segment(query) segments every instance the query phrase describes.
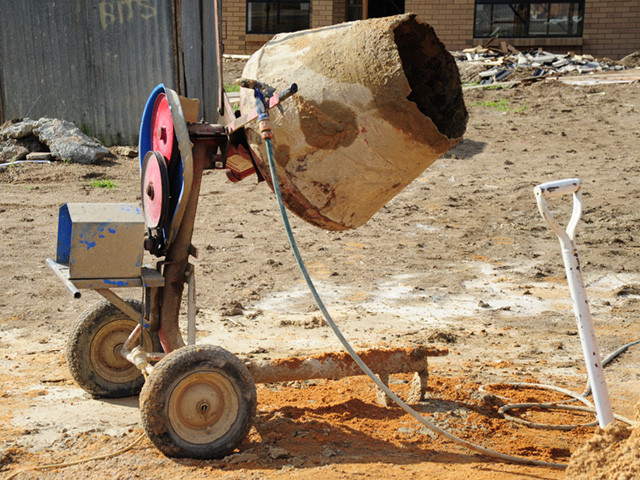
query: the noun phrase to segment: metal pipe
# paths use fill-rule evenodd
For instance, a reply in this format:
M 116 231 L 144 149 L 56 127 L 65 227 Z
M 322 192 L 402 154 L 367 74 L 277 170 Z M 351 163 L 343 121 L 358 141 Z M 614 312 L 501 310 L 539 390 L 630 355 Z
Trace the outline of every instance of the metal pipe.
M 251 361 L 246 364 L 256 383 L 269 383 L 327 378 L 336 379 L 365 374 L 347 352 L 329 353 L 307 357 L 293 357 L 268 361 Z M 400 348 L 384 350 L 369 350 L 358 353 L 364 362 L 378 375 L 387 376 L 393 373 L 402 373 L 423 372 L 427 370 L 429 356 L 446 356 L 449 350 L 435 347 L 419 347 L 414 349 L 404 349 Z
M 185 184 L 185 189 L 190 189 L 189 198 L 177 234 L 167 253 L 164 271 L 165 285 L 162 291 L 162 305 L 160 313 L 160 321 L 159 338 L 166 354 L 186 345 L 179 330 L 179 312 L 188 264 L 188 259 L 194 225 L 200 188 L 204 166 L 210 145 L 206 142 L 196 142 L 193 148 L 193 178 L 190 185 Z
M 544 183 L 535 187 L 534 192 L 540 213 L 549 226 L 557 235 L 559 239 L 569 288 L 572 299 L 588 375 L 593 394 L 599 425 L 603 428 L 613 422 L 614 418 L 599 350 L 581 271 L 575 240 L 575 230 L 582 212 L 582 200 L 581 183 L 579 179 L 568 179 L 560 181 Z M 546 199 L 570 193 L 573 195 L 573 211 L 566 232 L 554 218 L 547 205 Z
M 122 346 L 122 351 L 125 358 L 131 351 L 132 346 L 140 336 L 142 328 L 141 324 L 137 324 L 136 326 Z
M 195 277 L 195 269 L 193 265 L 189 264 L 188 277 L 188 324 L 187 345 L 195 345 L 196 341 L 196 301 L 195 297 L 196 293 L 195 288 L 196 288 Z
M 96 293 L 97 292 L 130 318 L 136 322 L 140 322 L 141 317 L 142 313 L 137 310 L 127 302 L 120 297 L 109 289 L 95 289 Z
M 47 258 L 46 262 L 66 288 L 72 293 L 73 297 L 77 299 L 81 297 L 81 293 L 69 279 L 67 275 L 64 274 L 60 268 L 60 265 L 51 258 Z

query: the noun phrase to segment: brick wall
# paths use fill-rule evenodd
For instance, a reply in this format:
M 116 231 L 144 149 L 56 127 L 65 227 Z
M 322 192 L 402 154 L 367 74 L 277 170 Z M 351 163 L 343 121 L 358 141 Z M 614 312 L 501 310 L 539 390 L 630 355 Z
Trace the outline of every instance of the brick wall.
M 334 0 L 312 0 L 311 5 L 311 28 L 316 28 L 331 25 L 333 24 L 333 6 Z
M 585 15 L 583 38 L 517 39 L 505 39 L 517 47 L 524 48 L 542 47 L 553 52 L 565 52 L 569 50 L 591 54 L 598 57 L 605 56 L 616 59 L 640 49 L 640 0 L 585 0 Z M 475 0 L 405 0 L 405 11 L 416 13 L 419 18 L 433 26 L 439 38 L 449 50 L 459 50 L 478 44 L 486 43 L 488 39 L 473 39 L 473 29 Z M 224 0 L 223 5 L 223 33 L 226 53 L 237 54 L 251 54 L 272 37 L 269 35 L 246 35 L 246 0 Z M 346 19 L 346 0 L 311 0 L 311 27 L 315 28 L 340 23 Z
M 347 17 L 347 0 L 334 0 L 333 5 L 333 24 L 336 24 L 345 22 Z
M 606 56 L 614 59 L 618 59 L 629 54 L 640 50 L 640 2 L 636 0 L 585 0 L 585 16 L 583 38 L 583 52 L 599 57 Z
M 438 37 L 448 50 L 459 50 L 472 46 L 473 33 L 474 11 L 475 0 L 405 0 L 405 12 L 416 13 L 420 19 L 431 25 L 435 30 Z
M 247 5 L 246 0 L 228 0 L 223 2 L 223 10 L 222 15 L 223 27 L 222 31 L 223 37 L 224 49 L 225 53 L 232 54 L 241 54 L 252 53 L 247 51 L 246 38 L 246 27 Z

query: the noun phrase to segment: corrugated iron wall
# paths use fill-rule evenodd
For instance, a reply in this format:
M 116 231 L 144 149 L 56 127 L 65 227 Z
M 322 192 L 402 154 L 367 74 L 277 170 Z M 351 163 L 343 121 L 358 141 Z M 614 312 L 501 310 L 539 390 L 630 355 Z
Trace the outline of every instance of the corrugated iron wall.
M 161 0 L 0 0 L 0 121 L 23 117 L 37 118 L 45 116 L 70 120 L 108 145 L 119 144 L 136 144 L 141 114 L 148 95 L 156 84 L 162 83 L 182 94 L 200 98 L 206 108 L 205 119 L 215 121 L 215 108 L 210 99 L 202 98 L 205 76 L 215 84 L 216 66 L 203 68 L 202 56 L 204 32 L 213 27 L 212 23 L 202 20 L 202 3 L 214 0 Z M 181 52 L 186 48 L 192 54 L 184 56 Z

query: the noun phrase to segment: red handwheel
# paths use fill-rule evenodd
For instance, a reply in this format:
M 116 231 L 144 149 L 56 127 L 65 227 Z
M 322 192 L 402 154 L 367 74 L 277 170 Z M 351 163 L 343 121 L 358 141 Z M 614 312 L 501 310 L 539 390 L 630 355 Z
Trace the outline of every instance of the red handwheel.
M 174 130 L 173 121 L 169 104 L 165 93 L 161 93 L 156 98 L 153 109 L 151 123 L 151 150 L 159 152 L 165 159 L 167 164 L 170 163 L 173 151 L 174 143 Z
M 167 222 L 169 202 L 169 179 L 167 166 L 164 155 L 157 151 L 149 151 L 145 156 L 142 171 L 142 190 L 141 195 L 145 221 L 148 228 L 152 229 L 163 228 Z

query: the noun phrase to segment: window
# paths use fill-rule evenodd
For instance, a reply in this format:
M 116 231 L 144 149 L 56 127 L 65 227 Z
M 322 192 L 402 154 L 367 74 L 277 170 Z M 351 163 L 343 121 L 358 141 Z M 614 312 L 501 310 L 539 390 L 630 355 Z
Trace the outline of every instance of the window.
M 362 0 L 348 0 L 347 5 L 347 21 L 361 20 L 363 17 L 363 5 Z
M 474 37 L 478 38 L 487 37 L 555 37 L 582 36 L 584 13 L 584 1 L 567 1 L 537 2 L 529 1 L 511 2 L 504 0 L 476 0 L 475 10 Z
M 283 32 L 289 32 L 306 29 L 310 28 L 310 0 L 247 0 L 247 33 L 266 34 L 273 34 Z

